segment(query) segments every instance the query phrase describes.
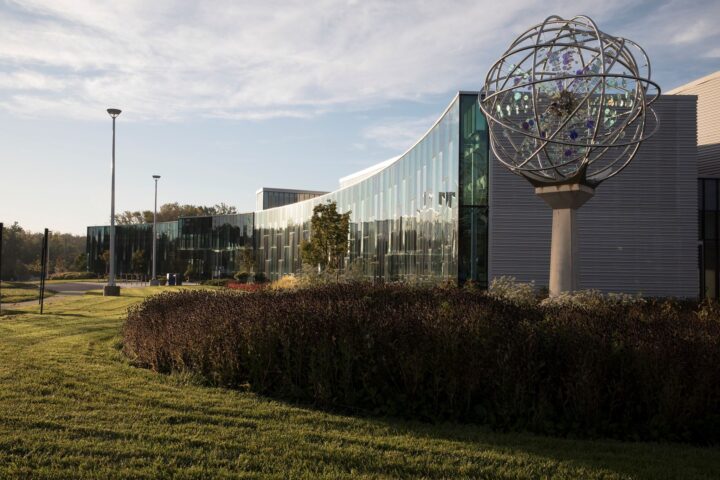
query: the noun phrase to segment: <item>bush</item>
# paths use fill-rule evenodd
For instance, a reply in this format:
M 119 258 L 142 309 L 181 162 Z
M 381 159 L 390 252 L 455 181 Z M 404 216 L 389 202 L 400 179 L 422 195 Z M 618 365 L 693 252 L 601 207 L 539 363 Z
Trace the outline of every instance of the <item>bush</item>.
M 286 275 L 281 277 L 277 280 L 271 283 L 268 288 L 279 291 L 296 289 L 300 287 L 300 281 L 295 276 Z
M 161 372 L 188 371 L 199 374 L 213 384 L 234 387 L 249 385 L 255 392 L 319 405 L 431 420 L 456 420 L 483 423 L 499 429 L 524 429 L 549 434 L 678 440 L 705 443 L 720 442 L 720 319 L 715 305 L 697 306 L 665 300 L 626 303 L 600 300 L 594 309 L 569 305 L 518 305 L 474 290 L 338 284 L 278 292 L 265 289 L 248 296 L 232 292 L 186 291 L 155 296 L 130 309 L 123 331 L 125 353 L 140 364 Z
M 545 298 L 541 303 L 542 306 L 549 307 L 583 308 L 588 309 L 602 308 L 606 305 L 625 305 L 642 304 L 647 303 L 645 299 L 638 295 L 634 295 L 611 293 L 605 295 L 598 290 L 583 290 L 574 292 L 564 292 L 556 296 Z
M 242 292 L 247 292 L 249 293 L 256 292 L 265 288 L 265 284 L 259 283 L 247 283 L 229 282 L 227 286 L 230 289 Z
M 69 280 L 92 279 L 97 279 L 98 275 L 94 273 L 88 272 L 61 272 L 49 275 L 49 279 L 54 280 Z
M 217 278 L 215 279 L 203 280 L 199 283 L 202 285 L 210 286 L 227 287 L 230 282 L 230 279 L 221 278 Z
M 521 306 L 528 306 L 536 304 L 538 300 L 535 288 L 534 282 L 526 283 L 517 282 L 515 277 L 502 276 L 493 279 L 490 285 L 489 291 L 489 295 L 497 299 L 503 300 Z
M 258 272 L 254 274 L 254 281 L 257 283 L 263 283 L 267 281 L 267 279 L 266 275 L 262 272 Z
M 234 279 L 241 283 L 247 283 L 251 276 L 250 272 L 244 271 L 239 271 L 241 272 L 237 272 L 234 276 Z

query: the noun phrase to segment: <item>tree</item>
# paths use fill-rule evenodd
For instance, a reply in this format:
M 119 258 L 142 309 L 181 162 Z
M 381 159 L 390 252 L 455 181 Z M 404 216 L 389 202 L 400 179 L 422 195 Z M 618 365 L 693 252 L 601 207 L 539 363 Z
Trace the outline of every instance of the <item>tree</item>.
M 55 260 L 54 273 L 58 273 L 65 272 L 66 270 L 65 262 L 63 257 L 60 257 Z
M 73 270 L 79 272 L 83 272 L 87 270 L 87 255 L 84 253 L 79 253 L 75 258 L 72 264 Z
M 157 221 L 161 222 L 174 221 L 181 217 L 237 214 L 236 207 L 221 203 L 211 206 L 181 205 L 177 202 L 162 204 L 157 213 Z M 115 215 L 116 224 L 124 225 L 150 223 L 153 223 L 154 212 L 150 210 L 142 211 L 126 211 Z
M 132 253 L 131 261 L 131 265 L 133 273 L 143 273 L 146 271 L 146 267 L 147 263 L 144 250 L 138 249 Z
M 104 250 L 100 256 L 101 259 L 105 267 L 105 275 L 109 274 L 110 253 L 109 250 Z
M 333 269 L 339 272 L 342 260 L 348 249 L 348 244 L 350 212 L 340 214 L 337 210 L 337 205 L 334 201 L 323 204 L 319 204 L 314 207 L 311 222 L 311 237 L 309 241 L 303 241 L 300 246 L 302 261 L 307 264 L 318 267 L 318 271 Z
M 19 223 L 15 222 L 5 226 L 2 240 L 3 244 L 2 253 L 3 257 L 1 277 L 6 280 L 10 279 L 23 280 L 34 274 L 39 274 L 38 267 L 41 253 L 43 234 L 24 230 Z M 51 232 L 49 239 L 50 264 L 48 266 L 50 273 L 58 269 L 68 269 L 78 255 L 86 251 L 86 237 L 56 232 Z
M 254 271 L 255 261 L 255 257 L 253 248 L 245 247 L 240 251 L 240 255 L 242 264 L 245 271 L 250 272 L 250 273 Z
M 237 210 L 236 207 L 228 205 L 224 203 L 220 203 L 213 206 L 214 207 L 209 207 L 212 211 L 211 215 L 224 215 L 237 214 Z

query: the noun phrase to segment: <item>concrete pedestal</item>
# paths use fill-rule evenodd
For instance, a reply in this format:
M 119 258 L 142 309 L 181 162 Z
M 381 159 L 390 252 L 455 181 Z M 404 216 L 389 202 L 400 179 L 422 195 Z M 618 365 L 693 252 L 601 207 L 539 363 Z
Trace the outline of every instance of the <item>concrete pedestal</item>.
M 120 287 L 116 285 L 114 286 L 107 285 L 103 287 L 103 295 L 106 296 L 120 296 Z
M 150 286 L 159 286 L 159 280 L 155 279 L 151 279 L 149 283 Z
M 547 203 L 553 210 L 549 289 L 550 296 L 556 296 L 563 292 L 571 292 L 577 290 L 579 269 L 577 237 L 576 211 L 594 195 L 594 189 L 583 184 L 570 184 L 557 186 L 537 187 L 534 192 Z

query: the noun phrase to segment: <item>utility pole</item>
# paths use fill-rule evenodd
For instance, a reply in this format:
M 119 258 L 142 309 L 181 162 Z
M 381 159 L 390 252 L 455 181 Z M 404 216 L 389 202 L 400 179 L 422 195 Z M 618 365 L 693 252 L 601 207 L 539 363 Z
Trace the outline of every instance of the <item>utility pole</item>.
M 110 250 L 108 283 L 104 288 L 103 292 L 105 296 L 120 296 L 120 288 L 115 283 L 115 123 L 116 117 L 120 115 L 121 110 L 117 109 L 107 109 L 108 114 L 112 117 L 113 123 L 112 150 L 111 179 L 111 203 Z
M 152 275 L 150 283 L 151 286 L 155 286 L 160 285 L 156 277 L 156 265 L 157 231 L 156 223 L 157 217 L 157 194 L 158 180 L 161 178 L 160 175 L 152 175 L 155 182 L 154 212 L 153 221 L 153 225 L 152 252 Z

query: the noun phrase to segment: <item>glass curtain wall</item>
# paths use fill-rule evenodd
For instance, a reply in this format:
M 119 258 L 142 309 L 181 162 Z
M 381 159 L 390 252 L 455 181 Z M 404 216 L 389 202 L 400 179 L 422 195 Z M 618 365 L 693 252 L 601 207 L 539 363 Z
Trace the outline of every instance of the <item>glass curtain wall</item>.
M 121 276 L 130 274 L 150 275 L 152 267 L 152 224 L 139 224 L 135 225 L 116 225 L 116 273 Z M 87 249 L 88 271 L 101 275 L 106 275 L 109 267 L 106 258 L 109 253 L 109 226 L 95 226 L 87 228 Z M 157 226 L 158 241 L 157 246 L 157 264 L 158 272 L 164 272 L 173 271 L 176 261 L 177 222 L 159 222 Z M 138 251 L 142 251 L 142 260 L 133 264 L 133 254 Z
M 346 188 L 306 201 L 282 207 L 256 212 L 255 217 L 257 267 L 272 279 L 302 271 L 299 243 L 310 238 L 310 220 L 315 205 L 329 201 L 337 202 L 339 212 L 350 212 L 349 250 L 344 262 L 346 266 L 351 263 L 368 278 L 436 283 L 445 280 L 474 280 L 483 285 L 487 285 L 487 127 L 478 107 L 476 94 L 460 94 L 453 101 L 430 131 L 398 160 L 376 174 Z M 459 216 L 462 211 L 463 219 L 459 226 Z
M 188 270 L 197 278 L 217 278 L 230 277 L 235 273 L 242 269 L 240 251 L 244 249 L 253 249 L 253 213 L 197 217 L 183 217 L 178 220 L 179 239 L 178 254 L 181 266 L 177 271 L 182 273 Z
M 460 249 L 458 279 L 461 284 L 470 279 L 477 283 L 479 287 L 487 288 L 488 266 L 488 169 L 489 143 L 487 122 L 479 107 L 477 95 L 464 95 L 460 94 L 460 158 L 459 162 L 460 204 L 459 229 L 460 234 L 459 249 Z
M 242 214 L 183 218 L 172 222 L 162 222 L 157 224 L 157 271 L 160 276 L 166 273 L 185 273 L 189 267 L 194 277 L 199 279 L 228 277 L 242 269 L 240 251 L 253 248 L 253 213 Z M 116 270 L 118 275 L 135 274 L 150 275 L 152 267 L 152 224 L 116 225 Z M 88 227 L 87 242 L 88 270 L 99 275 L 107 274 L 108 267 L 106 260 L 109 250 L 109 226 Z M 139 250 L 143 252 L 143 261 L 132 263 L 133 254 Z
M 705 298 L 720 298 L 720 179 L 700 179 L 698 187 L 699 199 L 698 203 L 699 213 L 699 248 L 701 296 Z

